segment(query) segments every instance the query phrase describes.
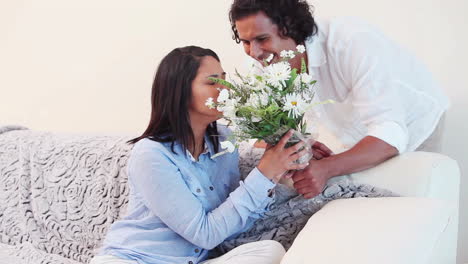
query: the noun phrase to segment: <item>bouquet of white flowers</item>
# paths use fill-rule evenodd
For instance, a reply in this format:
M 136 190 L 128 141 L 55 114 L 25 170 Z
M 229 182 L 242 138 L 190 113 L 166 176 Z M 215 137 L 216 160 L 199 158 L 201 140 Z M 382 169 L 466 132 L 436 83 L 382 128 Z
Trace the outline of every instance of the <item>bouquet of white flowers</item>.
M 304 119 L 305 112 L 311 109 L 314 105 L 326 103 L 331 101 L 317 102 L 313 104 L 315 80 L 307 72 L 305 61 L 301 60 L 301 70 L 299 74 L 297 69 L 292 69 L 288 61 L 299 53 L 305 52 L 305 46 L 299 45 L 296 51 L 281 51 L 282 61 L 270 64 L 273 55 L 264 61 L 264 67 L 253 68 L 247 75 L 243 76 L 236 71 L 237 81 L 229 82 L 225 80 L 216 78 L 209 79 L 228 88 L 224 89 L 219 88 L 220 92 L 217 99 L 209 98 L 206 102 L 207 107 L 214 108 L 222 112 L 224 117 L 230 124 L 234 124 L 233 135 L 237 142 L 252 139 L 262 140 L 271 145 L 275 145 L 288 130 L 293 129 L 295 133 L 288 144 L 292 145 L 306 138 L 310 135 L 307 131 L 307 125 Z M 227 150 L 233 150 L 232 146 Z

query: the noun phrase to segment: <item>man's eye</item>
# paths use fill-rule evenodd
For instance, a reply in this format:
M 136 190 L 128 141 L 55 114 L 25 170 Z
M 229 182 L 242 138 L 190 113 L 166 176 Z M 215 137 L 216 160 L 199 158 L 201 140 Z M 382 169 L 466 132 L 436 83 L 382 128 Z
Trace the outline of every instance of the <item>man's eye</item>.
M 215 85 L 217 83 L 213 82 L 211 82 L 207 85 Z

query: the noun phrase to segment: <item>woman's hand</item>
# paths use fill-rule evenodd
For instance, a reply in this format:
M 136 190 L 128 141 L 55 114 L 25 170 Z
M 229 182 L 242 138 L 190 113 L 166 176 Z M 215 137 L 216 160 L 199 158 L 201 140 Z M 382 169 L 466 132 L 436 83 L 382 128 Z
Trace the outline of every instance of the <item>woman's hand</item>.
M 319 160 L 330 156 L 334 153 L 324 144 L 318 141 L 314 141 L 311 145 L 313 155 L 314 159 Z M 261 140 L 254 142 L 254 148 L 262 148 L 267 149 L 269 146 L 265 141 Z
M 293 130 L 289 130 L 280 140 L 277 145 L 271 147 L 267 147 L 265 152 L 262 157 L 257 167 L 260 172 L 268 178 L 274 182 L 278 182 L 281 177 L 286 172 L 290 170 L 300 170 L 306 167 L 309 163 L 298 164 L 294 162 L 302 156 L 307 154 L 307 147 L 298 152 L 307 142 L 300 142 L 288 148 L 284 148 L 286 144 L 293 134 Z

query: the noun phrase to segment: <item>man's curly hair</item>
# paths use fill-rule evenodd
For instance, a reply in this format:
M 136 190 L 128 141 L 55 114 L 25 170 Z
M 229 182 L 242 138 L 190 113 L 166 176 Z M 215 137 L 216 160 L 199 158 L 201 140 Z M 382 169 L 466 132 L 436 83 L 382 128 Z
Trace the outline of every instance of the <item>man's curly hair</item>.
M 277 25 L 281 36 L 291 38 L 298 44 L 304 43 L 306 38 L 313 35 L 317 32 L 317 27 L 312 14 L 313 12 L 313 6 L 309 6 L 306 0 L 234 0 L 229 11 L 229 17 L 233 34 L 233 39 L 240 44 L 240 40 L 235 23 L 238 20 L 257 13 L 261 11 L 265 13 L 270 18 L 273 23 Z

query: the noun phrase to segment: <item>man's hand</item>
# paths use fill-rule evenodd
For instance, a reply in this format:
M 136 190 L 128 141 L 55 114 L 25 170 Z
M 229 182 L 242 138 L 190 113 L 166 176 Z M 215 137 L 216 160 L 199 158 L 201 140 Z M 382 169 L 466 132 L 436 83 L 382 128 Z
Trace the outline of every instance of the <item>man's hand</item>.
M 302 194 L 304 198 L 308 199 L 314 197 L 322 192 L 329 178 L 326 166 L 322 165 L 320 160 L 312 160 L 308 166 L 302 170 L 296 171 L 292 174 L 292 179 L 294 183 L 294 187 L 298 193 Z
M 353 147 L 349 150 L 335 155 L 330 155 L 327 157 L 323 155 L 321 159 L 317 160 L 312 160 L 308 166 L 303 171 L 295 171 L 292 177 L 295 189 L 306 198 L 311 198 L 322 192 L 328 180 L 332 177 L 353 173 L 371 168 L 393 157 L 398 154 L 398 150 L 384 141 L 371 136 L 366 136 Z M 317 148 L 321 149 L 324 147 L 317 143 Z M 314 153 L 324 154 L 316 151 Z
M 326 172 L 326 167 L 323 166 L 326 164 L 321 164 L 320 160 L 324 158 L 330 157 L 333 153 L 328 147 L 319 141 L 315 141 L 312 145 L 312 151 L 314 159 L 317 159 L 311 161 L 309 166 L 302 170 L 290 172 L 284 177 L 288 178 L 292 177 L 294 184 L 294 188 L 307 199 L 314 197 L 322 192 L 329 178 Z
M 318 160 L 331 156 L 333 153 L 326 145 L 318 141 L 315 141 L 312 145 L 312 147 L 313 157 Z

